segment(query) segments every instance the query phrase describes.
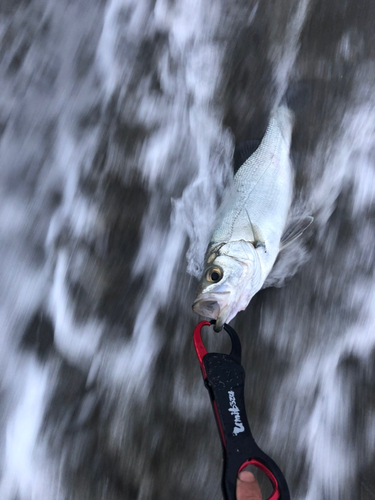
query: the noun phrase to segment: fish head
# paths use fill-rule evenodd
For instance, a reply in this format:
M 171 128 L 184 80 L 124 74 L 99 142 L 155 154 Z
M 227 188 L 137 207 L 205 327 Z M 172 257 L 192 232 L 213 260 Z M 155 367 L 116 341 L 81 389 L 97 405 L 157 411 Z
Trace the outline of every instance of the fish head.
M 197 295 L 193 305 L 193 311 L 199 315 L 216 321 L 215 330 L 220 331 L 224 323 L 228 322 L 240 311 L 246 308 L 254 294 L 261 288 L 260 267 L 259 257 L 253 245 L 249 242 L 241 240 L 224 244 L 216 255 L 208 254 L 206 261 L 206 268 L 198 286 Z

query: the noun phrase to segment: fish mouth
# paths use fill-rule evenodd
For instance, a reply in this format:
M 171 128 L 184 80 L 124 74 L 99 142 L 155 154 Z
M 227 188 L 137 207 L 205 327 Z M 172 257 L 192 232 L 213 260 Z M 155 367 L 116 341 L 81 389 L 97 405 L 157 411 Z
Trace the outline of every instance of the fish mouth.
M 194 302 L 192 307 L 194 312 L 200 316 L 208 318 L 216 321 L 214 326 L 214 330 L 218 332 L 222 329 L 224 323 L 227 316 L 227 306 L 223 304 L 221 305 L 218 299 L 222 297 L 214 297 L 217 295 L 223 296 L 229 294 L 229 292 L 218 292 L 213 296 L 201 296 L 197 298 Z
M 205 317 L 212 319 L 216 319 L 220 313 L 220 307 L 217 301 L 209 298 L 205 299 L 202 298 L 195 301 L 192 307 L 194 312 L 199 315 Z

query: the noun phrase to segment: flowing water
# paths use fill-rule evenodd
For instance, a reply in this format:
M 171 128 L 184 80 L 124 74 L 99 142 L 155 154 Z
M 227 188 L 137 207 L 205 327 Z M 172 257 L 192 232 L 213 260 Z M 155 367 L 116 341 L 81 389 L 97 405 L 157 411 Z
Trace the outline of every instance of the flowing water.
M 285 95 L 296 116 L 291 153 L 295 170 L 294 214 L 314 214 L 314 223 L 276 266 L 275 287 L 262 290 L 233 322 L 242 339 L 248 415 L 256 440 L 284 471 L 294 500 L 369 500 L 375 498 L 375 289 L 374 280 L 375 214 L 375 4 L 370 0 L 233 1 L 177 0 L 2 0 L 0 7 L 0 228 L 0 343 L 0 429 L 0 500 L 179 500 L 220 498 L 221 452 L 220 443 L 192 344 L 192 332 L 197 320 L 190 309 L 215 211 L 232 178 L 232 155 L 236 143 L 262 137 L 272 108 Z M 222 347 L 223 337 L 209 341 Z

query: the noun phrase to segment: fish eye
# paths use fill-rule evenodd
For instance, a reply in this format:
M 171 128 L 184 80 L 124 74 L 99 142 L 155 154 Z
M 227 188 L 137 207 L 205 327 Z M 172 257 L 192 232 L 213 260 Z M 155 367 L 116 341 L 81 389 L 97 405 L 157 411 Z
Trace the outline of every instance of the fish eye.
M 210 283 L 215 283 L 219 282 L 222 278 L 223 276 L 223 272 L 221 268 L 217 267 L 215 267 L 208 269 L 208 271 L 206 273 L 206 277 L 207 281 L 212 282 Z

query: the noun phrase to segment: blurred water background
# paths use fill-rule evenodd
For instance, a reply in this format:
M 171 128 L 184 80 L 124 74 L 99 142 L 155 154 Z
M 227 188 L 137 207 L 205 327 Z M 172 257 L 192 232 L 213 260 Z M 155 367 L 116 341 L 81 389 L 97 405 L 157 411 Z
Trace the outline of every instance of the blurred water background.
M 221 448 L 192 344 L 192 333 L 197 319 L 190 310 L 215 211 L 233 175 L 232 158 L 235 144 L 263 136 L 271 110 L 285 93 L 296 117 L 291 153 L 295 170 L 294 214 L 311 213 L 316 220 L 289 252 L 288 260 L 278 267 L 277 288 L 263 289 L 232 323 L 242 339 L 248 416 L 259 445 L 274 458 L 284 472 L 295 500 L 366 500 L 375 499 L 375 286 L 374 281 L 375 213 L 375 3 L 371 0 L 262 0 L 0 0 L 0 344 L 0 500 L 208 500 L 220 498 Z M 218 336 L 216 346 L 224 346 L 225 340 Z

